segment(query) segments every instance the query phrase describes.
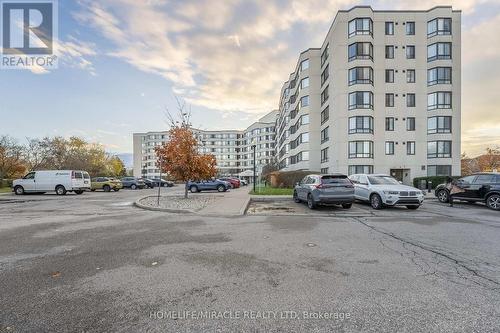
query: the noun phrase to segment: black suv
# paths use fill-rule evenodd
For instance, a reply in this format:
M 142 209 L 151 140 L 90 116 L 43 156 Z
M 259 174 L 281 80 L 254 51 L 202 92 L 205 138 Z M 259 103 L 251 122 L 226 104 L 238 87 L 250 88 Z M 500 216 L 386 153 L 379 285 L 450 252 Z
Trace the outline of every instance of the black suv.
M 454 195 L 454 200 L 460 200 L 474 203 L 475 202 L 485 202 L 487 207 L 494 210 L 500 210 L 500 173 L 480 173 L 458 179 L 457 184 L 460 187 L 465 190 L 465 192 Z M 449 201 L 449 192 L 445 184 L 439 184 L 435 190 L 435 194 L 439 201 L 445 203 Z

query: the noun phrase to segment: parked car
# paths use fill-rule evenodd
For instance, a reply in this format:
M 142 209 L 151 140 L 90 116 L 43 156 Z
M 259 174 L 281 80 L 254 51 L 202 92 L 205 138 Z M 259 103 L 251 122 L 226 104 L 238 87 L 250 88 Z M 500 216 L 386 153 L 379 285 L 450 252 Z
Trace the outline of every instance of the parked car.
M 392 177 L 384 174 L 355 174 L 348 177 L 353 182 L 355 189 L 355 198 L 360 201 L 369 202 L 374 209 L 381 209 L 387 206 L 405 206 L 409 209 L 418 209 L 424 200 L 424 193 L 420 190 L 416 188 L 402 184 Z
M 116 192 L 123 188 L 123 186 L 122 182 L 118 179 L 106 177 L 98 177 L 91 180 L 91 191 L 102 190 L 105 192 L 109 192 L 112 190 Z
M 161 187 L 173 187 L 174 185 L 175 184 L 171 181 L 168 181 L 163 179 L 157 178 L 152 179 L 152 180 L 155 186 L 159 186 L 161 183 Z
M 58 195 L 64 195 L 68 192 L 73 192 L 79 195 L 86 191 L 91 189 L 91 182 L 89 174 L 85 171 L 77 170 L 49 170 L 45 171 L 34 171 L 29 173 L 21 179 L 17 179 L 13 181 L 13 190 L 17 196 L 27 193 L 39 193 L 54 192 Z
M 219 192 L 224 192 L 230 189 L 230 184 L 227 182 L 217 179 L 213 180 L 206 180 L 197 182 L 193 182 L 191 181 L 187 183 L 187 186 L 189 190 L 193 193 L 195 193 L 207 190 L 216 190 Z
M 145 184 L 145 187 L 150 188 L 154 188 L 156 186 L 154 181 L 151 179 L 145 178 L 141 178 Z
M 457 180 L 457 185 L 466 191 L 462 193 L 458 193 L 453 196 L 454 200 L 468 201 L 473 203 L 478 202 L 484 202 L 488 208 L 495 210 L 500 210 L 500 173 L 480 173 L 464 177 Z M 440 202 L 445 203 L 449 201 L 449 192 L 445 184 L 440 184 L 435 189 L 435 194 Z
M 309 208 L 313 209 L 320 204 L 338 204 L 347 209 L 351 208 L 354 201 L 354 186 L 345 174 L 330 174 L 326 175 L 312 174 L 311 175 L 305 176 L 300 183 L 296 184 L 293 194 L 294 201 L 298 203 L 304 201 L 306 201 Z
M 123 186 L 123 188 L 129 188 L 134 190 L 137 189 L 142 189 L 146 187 L 145 183 L 142 179 L 134 177 L 124 177 L 121 179 Z
M 233 178 L 220 178 L 220 180 L 230 183 L 231 187 L 234 188 L 238 188 L 240 187 L 240 183 L 239 179 Z
M 248 184 L 248 182 L 244 179 L 239 179 L 242 186 L 247 186 Z

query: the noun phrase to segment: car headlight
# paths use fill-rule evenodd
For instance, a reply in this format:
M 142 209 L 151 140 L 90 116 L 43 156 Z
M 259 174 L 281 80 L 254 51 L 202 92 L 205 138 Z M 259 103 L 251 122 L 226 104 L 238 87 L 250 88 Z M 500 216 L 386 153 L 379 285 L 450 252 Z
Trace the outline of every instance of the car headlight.
M 384 192 L 383 190 L 384 194 L 394 195 L 398 195 L 399 193 L 398 191 L 394 191 L 384 190 Z

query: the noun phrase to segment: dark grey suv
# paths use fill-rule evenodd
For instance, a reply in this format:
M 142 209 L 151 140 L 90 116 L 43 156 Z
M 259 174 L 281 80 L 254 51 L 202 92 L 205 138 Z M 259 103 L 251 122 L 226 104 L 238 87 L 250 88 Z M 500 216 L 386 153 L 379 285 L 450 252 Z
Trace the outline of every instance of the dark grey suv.
M 314 174 L 306 176 L 300 183 L 298 183 L 295 187 L 293 195 L 294 201 L 298 203 L 299 202 L 305 201 L 310 209 L 314 209 L 318 204 L 333 204 L 342 205 L 342 207 L 347 209 L 351 208 L 352 204 L 355 200 L 354 195 L 354 186 L 347 176 L 342 174 L 331 174 L 325 175 Z

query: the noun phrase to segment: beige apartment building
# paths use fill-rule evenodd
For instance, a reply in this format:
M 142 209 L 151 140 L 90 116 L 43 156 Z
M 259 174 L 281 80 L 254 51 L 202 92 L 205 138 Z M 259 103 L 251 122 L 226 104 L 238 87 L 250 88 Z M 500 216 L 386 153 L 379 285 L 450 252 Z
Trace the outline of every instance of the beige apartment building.
M 366 6 L 358 6 L 348 10 L 338 12 L 321 47 L 308 49 L 300 54 L 297 64 L 282 88 L 276 125 L 276 152 L 281 170 L 307 170 L 324 172 L 359 173 L 388 173 L 407 183 L 421 175 L 460 175 L 461 128 L 461 12 L 448 7 L 437 7 L 423 11 L 379 11 Z
M 248 177 L 253 174 L 253 146 L 255 146 L 256 171 L 258 175 L 261 173 L 263 166 L 270 163 L 275 151 L 275 126 L 277 111 L 272 111 L 244 130 L 229 130 L 213 131 L 194 129 L 200 145 L 200 152 L 212 154 L 216 157 L 219 175 L 227 175 Z M 157 159 L 154 148 L 168 141 L 168 131 L 157 132 L 133 133 L 133 173 L 135 177 L 156 178 L 160 175 L 159 170 L 156 164 Z

